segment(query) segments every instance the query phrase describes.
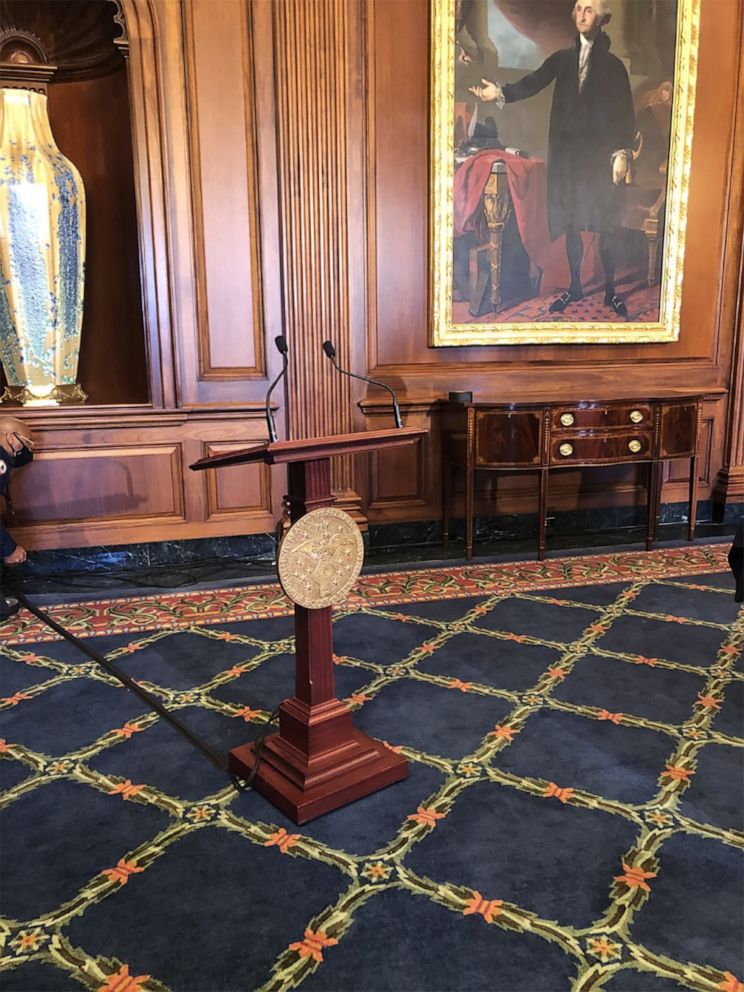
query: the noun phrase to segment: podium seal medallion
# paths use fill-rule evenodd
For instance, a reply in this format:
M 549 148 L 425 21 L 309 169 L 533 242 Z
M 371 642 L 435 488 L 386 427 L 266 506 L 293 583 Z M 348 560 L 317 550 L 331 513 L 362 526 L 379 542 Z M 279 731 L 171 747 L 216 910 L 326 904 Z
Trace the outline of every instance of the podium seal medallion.
M 280 543 L 277 559 L 278 576 L 283 591 L 294 603 L 308 609 L 321 609 L 342 601 L 350 591 L 361 571 L 364 550 L 362 536 L 353 518 L 341 510 L 331 507 L 312 510 L 298 519 L 288 530 Z

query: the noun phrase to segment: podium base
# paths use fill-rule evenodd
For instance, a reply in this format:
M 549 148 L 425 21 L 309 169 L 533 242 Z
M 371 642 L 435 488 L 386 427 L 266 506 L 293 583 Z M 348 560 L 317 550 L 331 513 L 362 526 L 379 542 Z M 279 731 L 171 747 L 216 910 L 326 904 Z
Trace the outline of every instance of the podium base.
M 271 735 L 266 740 L 253 788 L 299 825 L 406 778 L 408 773 L 408 761 L 378 741 L 355 729 L 343 746 L 307 763 L 298 751 L 292 756 L 280 734 Z M 243 779 L 248 777 L 255 761 L 254 744 L 247 744 L 231 750 L 229 756 L 231 770 Z

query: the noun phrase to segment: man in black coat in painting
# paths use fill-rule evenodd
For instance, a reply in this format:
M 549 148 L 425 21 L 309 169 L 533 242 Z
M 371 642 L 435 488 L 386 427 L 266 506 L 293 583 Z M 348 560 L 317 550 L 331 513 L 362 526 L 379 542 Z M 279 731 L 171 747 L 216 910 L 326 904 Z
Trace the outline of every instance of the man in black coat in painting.
M 635 130 L 635 116 L 628 74 L 622 62 L 610 52 L 610 39 L 601 27 L 610 19 L 603 0 L 577 0 L 572 11 L 578 34 L 574 46 L 551 54 L 538 69 L 513 82 L 502 85 L 485 80 L 470 90 L 483 101 L 496 101 L 499 106 L 531 97 L 555 81 L 549 128 L 548 159 L 548 206 L 550 235 L 553 240 L 565 233 L 571 284 L 550 306 L 550 313 L 563 312 L 570 303 L 583 297 L 580 272 L 583 253 L 581 230 L 599 232 L 601 257 L 605 273 L 605 304 L 621 317 L 627 318 L 627 307 L 615 291 L 615 240 L 624 212 L 623 186 L 630 181 L 630 166 Z

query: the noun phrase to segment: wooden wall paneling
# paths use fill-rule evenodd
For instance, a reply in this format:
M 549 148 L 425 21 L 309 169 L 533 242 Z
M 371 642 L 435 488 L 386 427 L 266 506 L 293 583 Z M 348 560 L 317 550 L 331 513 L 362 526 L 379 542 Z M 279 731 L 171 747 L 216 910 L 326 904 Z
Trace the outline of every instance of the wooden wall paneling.
M 347 142 L 347 211 L 350 219 L 347 230 L 349 306 L 349 369 L 358 375 L 369 375 L 376 362 L 369 350 L 371 338 L 367 331 L 370 321 L 374 322 L 375 299 L 368 290 L 374 283 L 375 254 L 369 249 L 374 243 L 374 212 L 370 208 L 376 183 L 376 161 L 369 151 L 376 146 L 376 119 L 369 111 L 369 95 L 374 89 L 375 62 L 369 48 L 372 39 L 368 30 L 369 0 L 348 0 L 347 5 L 347 128 L 353 139 Z M 358 456 L 354 464 L 353 487 L 374 520 L 405 519 L 412 513 L 420 517 L 422 501 L 429 507 L 438 496 L 429 490 L 435 483 L 434 474 L 429 467 L 438 452 L 437 440 L 431 432 L 437 425 L 431 421 L 428 404 L 414 408 L 405 404 L 406 380 L 385 375 L 383 380 L 397 392 L 405 426 L 428 426 L 428 437 L 408 451 L 409 456 L 401 468 L 401 490 L 409 493 L 409 500 L 388 502 L 377 489 L 377 480 L 386 477 L 392 467 L 382 452 L 380 463 L 367 456 Z M 361 430 L 387 426 L 394 422 L 389 397 L 377 387 L 352 379 L 349 389 L 354 429 Z M 407 305 L 408 293 L 400 297 L 401 306 Z
M 704 354 L 708 342 L 710 363 L 717 369 L 719 385 L 728 385 L 732 335 L 728 315 L 730 291 L 727 287 L 731 240 L 741 228 L 741 218 L 737 216 L 735 202 L 740 193 L 743 160 L 736 147 L 736 119 L 741 114 L 740 45 L 744 23 L 744 6 L 736 0 L 722 0 L 714 5 L 701 3 L 697 90 L 690 171 L 686 245 L 682 297 L 680 350 L 671 353 L 671 359 L 685 359 Z M 695 364 L 687 368 L 681 361 L 671 367 L 679 381 L 690 383 L 690 376 L 696 375 Z M 725 80 L 726 100 L 720 101 L 721 79 Z M 716 234 L 711 237 L 711 224 Z
M 277 65 L 276 82 L 279 184 L 282 229 L 285 327 L 290 349 L 291 371 L 289 417 L 289 435 L 296 438 L 347 433 L 352 429 L 351 394 L 349 379 L 336 373 L 322 352 L 322 341 L 333 340 L 340 365 L 350 367 L 348 259 L 347 175 L 348 141 L 359 141 L 359 136 L 348 132 L 347 112 L 349 64 L 348 22 L 355 5 L 342 0 L 308 3 L 303 0 L 284 0 L 273 5 Z M 358 515 L 358 496 L 353 490 L 353 463 L 351 457 L 333 459 L 333 486 L 339 504 Z
M 429 356 L 421 351 L 421 331 L 428 331 L 428 100 L 428 3 L 423 0 L 379 0 L 366 4 L 367 107 L 358 131 L 367 136 L 368 173 L 371 179 L 367 204 L 369 311 L 368 367 L 379 373 L 399 373 L 407 379 L 418 363 Z
M 168 209 L 168 152 L 165 108 L 168 98 L 162 54 L 168 51 L 167 28 L 167 0 L 120 0 L 129 39 L 128 80 L 132 118 L 135 189 L 138 210 L 142 306 L 148 356 L 150 400 L 154 407 L 173 407 L 176 402 L 175 370 L 173 353 L 170 266 L 170 238 L 171 220 Z
M 204 409 L 198 412 L 189 412 L 182 431 L 185 437 L 184 446 L 189 519 L 203 521 L 205 531 L 223 534 L 248 534 L 273 532 L 277 519 L 280 515 L 282 494 L 285 485 L 283 472 L 264 466 L 235 466 L 217 471 L 195 472 L 188 470 L 188 465 L 209 454 L 249 447 L 266 439 L 266 427 L 262 411 L 253 411 L 247 416 L 245 411 L 218 414 Z
M 74 448 L 49 446 L 36 454 L 32 471 L 20 473 L 14 483 L 14 497 L 18 506 L 17 517 L 20 525 L 33 520 L 56 524 L 75 523 L 80 526 L 129 522 L 146 519 L 150 522 L 172 519 L 184 521 L 182 461 L 180 447 L 177 443 L 110 443 Z M 93 476 L 95 485 L 85 484 Z
M 736 110 L 734 125 L 734 148 L 729 179 L 729 220 L 724 269 L 722 309 L 722 323 L 730 328 L 731 353 L 730 364 L 730 395 L 723 454 L 720 463 L 720 471 L 715 481 L 713 493 L 716 516 L 722 516 L 726 500 L 744 502 L 744 180 L 744 64 L 744 11 L 742 11 L 739 36 L 739 57 Z
M 68 547 L 272 532 L 281 497 L 281 476 L 242 475 L 240 470 L 226 469 L 213 484 L 206 473 L 191 472 L 188 466 L 208 451 L 249 446 L 265 438 L 263 417 L 247 417 L 243 411 L 226 414 L 152 411 L 135 407 L 91 408 L 69 409 L 65 422 L 54 416 L 55 411 L 23 412 L 38 439 L 37 456 L 32 464 L 13 478 L 14 500 L 19 517 L 17 533 L 27 548 Z
M 265 347 L 265 362 L 267 378 L 272 381 L 281 369 L 281 357 L 273 342 L 278 335 L 286 333 L 284 310 L 284 280 L 279 213 L 277 110 L 275 96 L 275 63 L 273 9 L 272 0 L 250 0 L 249 6 L 254 79 L 253 98 L 253 116 L 257 156 L 259 201 L 260 271 Z M 280 437 L 286 437 L 288 425 L 287 397 L 288 387 L 284 380 L 273 393 L 272 402 L 282 407 L 281 414 L 277 419 L 277 428 Z M 275 468 L 272 477 L 284 486 L 283 480 L 286 473 Z
M 439 475 L 430 468 L 431 459 L 438 461 L 440 457 L 438 423 L 433 433 L 430 404 L 408 405 L 401 413 L 406 427 L 425 427 L 429 433 L 410 446 L 360 457 L 357 462 L 357 489 L 362 494 L 370 522 L 379 523 L 417 519 L 441 497 L 433 488 Z M 362 399 L 361 414 L 368 430 L 384 429 L 391 426 L 389 402 L 378 399 L 377 394 L 374 399 Z
M 196 354 L 197 376 L 188 376 L 183 386 L 184 402 L 198 401 L 198 385 L 209 380 L 265 379 L 259 246 L 253 51 L 248 5 L 230 0 L 195 0 L 181 6 L 186 57 L 189 138 L 196 280 L 197 329 Z
M 271 287 L 275 272 L 265 279 L 264 265 L 272 266 L 277 253 L 276 197 L 274 175 L 272 101 L 257 98 L 255 76 L 271 77 L 272 49 L 268 38 L 254 46 L 254 22 L 261 0 L 251 4 L 221 2 L 185 5 L 166 0 L 153 0 L 158 14 L 157 55 L 160 63 L 164 111 L 164 155 L 167 165 L 165 192 L 169 222 L 168 241 L 174 304 L 170 344 L 177 363 L 177 404 L 186 407 L 262 407 L 268 378 L 280 368 L 279 356 L 266 348 L 264 338 L 281 333 L 280 293 Z M 223 70 L 229 74 L 217 87 Z M 274 398 L 282 403 L 281 390 Z
M 366 113 L 369 85 L 367 76 L 369 61 L 366 50 L 367 39 L 365 13 L 369 0 L 347 0 L 346 10 L 347 66 L 346 114 L 347 129 L 352 138 L 346 142 L 346 206 L 348 222 L 346 229 L 346 250 L 348 262 L 348 347 L 349 369 L 357 374 L 366 375 L 369 364 L 367 358 L 367 326 L 368 288 L 367 269 L 369 236 L 367 230 L 368 209 L 367 200 L 370 188 L 374 183 L 373 163 L 368 156 L 368 147 L 374 144 L 374 137 L 365 130 L 371 123 Z M 351 407 L 351 421 L 355 430 L 365 430 L 365 418 L 358 403 L 368 391 L 366 384 L 352 379 L 349 383 Z M 354 487 L 358 490 L 358 474 L 354 473 Z M 360 459 L 358 463 L 366 465 L 366 459 Z
M 23 411 L 22 418 L 30 424 L 38 441 L 35 462 L 13 478 L 13 496 L 19 519 L 12 529 L 28 549 L 69 547 L 238 535 L 272 532 L 280 512 L 284 482 L 282 471 L 247 472 L 232 468 L 216 473 L 193 472 L 188 468 L 200 457 L 215 450 L 245 448 L 266 439 L 263 411 L 205 412 L 203 416 L 191 411 L 155 411 L 147 408 L 114 406 L 66 408 L 64 419 L 54 415 L 59 411 Z
M 375 452 L 369 456 L 369 470 L 370 474 L 369 491 L 371 495 L 368 506 L 370 511 L 382 510 L 399 512 L 426 506 L 427 452 L 425 440 L 417 440 L 414 445 L 403 449 L 391 449 L 386 453 Z M 416 426 L 409 421 L 408 426 Z
M 259 515 L 263 517 L 271 511 L 271 487 L 269 466 L 261 464 L 230 467 L 230 471 L 219 472 L 211 469 L 205 472 L 207 491 L 207 519 L 228 515 L 254 516 Z M 238 450 L 246 446 L 239 443 L 211 442 L 204 445 L 204 457 Z

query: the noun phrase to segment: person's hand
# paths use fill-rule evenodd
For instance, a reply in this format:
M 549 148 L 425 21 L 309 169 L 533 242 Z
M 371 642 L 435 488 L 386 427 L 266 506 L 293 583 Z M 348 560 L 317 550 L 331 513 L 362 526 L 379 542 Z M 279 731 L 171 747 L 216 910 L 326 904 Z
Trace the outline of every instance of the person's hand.
M 4 563 L 9 566 L 14 566 L 22 564 L 27 561 L 27 553 L 25 549 L 19 545 L 17 545 L 14 551 L 3 559 Z
M 7 433 L 5 436 L 5 442 L 4 447 L 14 455 L 20 453 L 24 446 L 33 451 L 34 444 L 31 440 L 17 433 Z
M 469 87 L 469 91 L 485 102 L 500 101 L 503 99 L 503 93 L 500 85 L 485 79 L 481 79 L 481 84 Z
M 630 183 L 629 157 L 627 152 L 623 151 L 619 151 L 614 155 L 612 163 L 612 178 L 613 184 L 618 185 L 625 183 Z

